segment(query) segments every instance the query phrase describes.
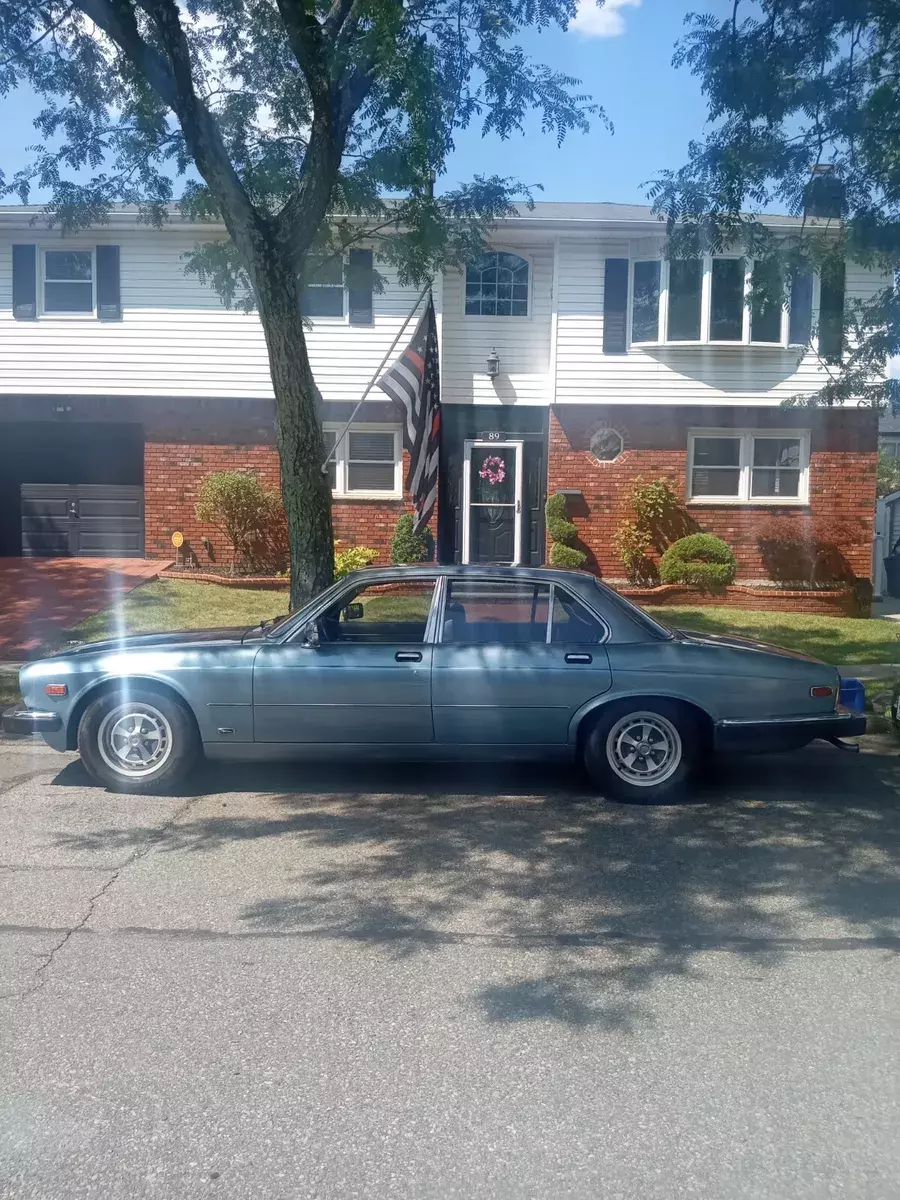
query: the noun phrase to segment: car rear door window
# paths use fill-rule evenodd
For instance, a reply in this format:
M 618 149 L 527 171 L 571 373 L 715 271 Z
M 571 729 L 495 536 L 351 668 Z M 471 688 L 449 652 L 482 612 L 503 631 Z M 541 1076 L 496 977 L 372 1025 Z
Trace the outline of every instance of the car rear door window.
M 450 579 L 448 583 L 442 638 L 443 642 L 466 645 L 481 644 L 539 644 L 547 641 L 550 594 L 550 585 L 513 580 Z
M 587 608 L 559 587 L 554 587 L 551 630 L 551 643 L 556 645 L 563 644 L 599 644 L 604 640 L 606 633 L 604 626 Z

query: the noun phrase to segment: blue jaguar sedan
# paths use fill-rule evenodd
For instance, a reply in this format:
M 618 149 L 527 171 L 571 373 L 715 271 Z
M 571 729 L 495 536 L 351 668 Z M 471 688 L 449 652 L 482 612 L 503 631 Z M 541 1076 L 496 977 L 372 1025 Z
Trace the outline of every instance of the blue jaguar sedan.
M 843 747 L 842 738 L 865 732 L 865 718 L 841 707 L 838 670 L 801 654 L 731 637 L 696 635 L 668 628 L 587 573 L 549 569 L 425 566 L 363 570 L 346 577 L 292 616 L 248 629 L 223 629 L 137 636 L 88 644 L 25 666 L 19 677 L 25 707 L 3 714 L 7 733 L 39 732 L 58 751 L 77 749 L 93 778 L 113 790 L 153 794 L 176 786 L 200 757 L 245 761 L 314 757 L 404 759 L 577 758 L 602 794 L 633 802 L 674 800 L 696 768 L 718 751 L 791 751 L 819 737 Z

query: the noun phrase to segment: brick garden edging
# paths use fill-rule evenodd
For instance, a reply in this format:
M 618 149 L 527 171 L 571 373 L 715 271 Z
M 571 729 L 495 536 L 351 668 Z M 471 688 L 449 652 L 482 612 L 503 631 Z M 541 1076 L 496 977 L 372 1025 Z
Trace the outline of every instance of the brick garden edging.
M 623 595 L 641 605 L 678 606 L 723 606 L 749 609 L 757 611 L 779 611 L 831 616 L 869 616 L 860 612 L 855 592 L 850 588 L 793 590 L 731 585 L 720 591 L 706 592 L 675 584 L 662 585 L 657 587 L 635 587 L 610 584 Z
M 213 584 L 229 587 L 262 590 L 288 590 L 290 584 L 287 578 L 268 576 L 229 576 L 199 571 L 167 570 L 159 572 L 159 578 Z

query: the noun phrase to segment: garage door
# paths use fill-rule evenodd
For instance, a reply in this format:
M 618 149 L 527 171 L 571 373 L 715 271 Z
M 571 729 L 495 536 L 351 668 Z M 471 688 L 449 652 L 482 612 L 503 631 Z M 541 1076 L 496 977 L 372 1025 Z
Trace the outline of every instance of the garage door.
M 143 487 L 108 485 L 87 485 L 21 484 L 21 543 L 23 556 L 142 557 L 144 552 Z

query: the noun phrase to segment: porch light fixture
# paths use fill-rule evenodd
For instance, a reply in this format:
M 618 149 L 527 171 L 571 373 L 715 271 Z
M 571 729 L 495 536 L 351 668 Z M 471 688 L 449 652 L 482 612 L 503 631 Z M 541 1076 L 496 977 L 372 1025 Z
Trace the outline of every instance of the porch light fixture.
M 489 378 L 495 378 L 499 375 L 500 367 L 500 359 L 495 348 L 493 348 L 487 358 L 487 374 Z

